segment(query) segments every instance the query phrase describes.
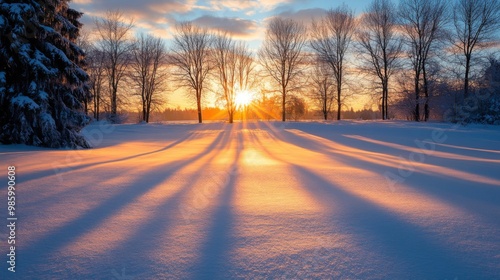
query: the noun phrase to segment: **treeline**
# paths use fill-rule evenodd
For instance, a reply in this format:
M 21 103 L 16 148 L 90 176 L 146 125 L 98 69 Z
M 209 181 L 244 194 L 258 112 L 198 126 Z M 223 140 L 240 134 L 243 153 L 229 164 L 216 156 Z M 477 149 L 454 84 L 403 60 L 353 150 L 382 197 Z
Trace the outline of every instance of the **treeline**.
M 167 108 L 163 110 L 152 112 L 150 120 L 152 122 L 179 121 L 193 121 L 198 119 L 197 109 L 182 108 Z M 359 120 L 373 120 L 377 119 L 381 112 L 370 109 L 355 110 L 351 108 L 342 112 L 342 119 Z M 250 108 L 247 111 L 239 110 L 235 113 L 234 118 L 235 121 L 255 120 L 271 120 L 278 119 L 279 115 L 267 115 L 263 116 Z M 214 107 L 208 107 L 201 110 L 205 120 L 210 121 L 227 121 L 227 113 L 224 108 Z M 307 110 L 295 119 L 293 120 L 322 120 L 324 119 L 321 111 L 317 109 Z M 131 123 L 140 122 L 142 115 L 135 112 L 123 112 L 127 117 L 125 121 Z M 328 119 L 333 119 L 333 117 L 337 115 L 337 111 L 333 111 Z

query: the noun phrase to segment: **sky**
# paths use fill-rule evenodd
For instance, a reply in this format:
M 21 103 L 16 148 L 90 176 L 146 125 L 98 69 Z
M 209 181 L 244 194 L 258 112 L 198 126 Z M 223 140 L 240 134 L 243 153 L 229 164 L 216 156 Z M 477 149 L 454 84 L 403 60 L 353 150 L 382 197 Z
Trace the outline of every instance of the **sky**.
M 247 42 L 251 50 L 256 51 L 260 46 L 265 34 L 266 22 L 274 16 L 289 17 L 307 24 L 314 18 L 322 16 L 326 10 L 345 4 L 357 14 L 362 13 L 372 0 L 354 0 L 349 2 L 329 0 L 195 0 L 178 1 L 177 0 L 73 0 L 70 4 L 71 8 L 84 13 L 82 20 L 85 29 L 89 30 L 93 25 L 93 18 L 105 16 L 106 11 L 119 9 L 125 16 L 125 18 L 134 20 L 136 33 L 145 32 L 167 39 L 167 47 L 174 33 L 176 24 L 183 21 L 192 21 L 196 24 L 212 30 L 221 30 L 226 31 L 235 39 Z M 169 97 L 168 107 L 192 107 L 182 94 L 174 94 Z
M 178 1 L 174 0 L 143 0 L 139 1 L 107 0 L 73 0 L 70 7 L 85 13 L 82 22 L 88 26 L 92 26 L 92 18 L 104 15 L 107 10 L 119 9 L 129 18 L 134 18 L 137 32 L 145 31 L 167 39 L 172 37 L 175 25 L 182 21 L 192 21 L 199 25 L 210 29 L 227 31 L 236 39 L 247 41 L 252 48 L 258 48 L 263 37 L 267 20 L 274 16 L 290 17 L 305 23 L 322 15 L 325 10 L 342 5 L 345 1 L 305 0 L 199 0 Z M 357 13 L 363 12 L 370 0 L 351 1 L 346 4 Z

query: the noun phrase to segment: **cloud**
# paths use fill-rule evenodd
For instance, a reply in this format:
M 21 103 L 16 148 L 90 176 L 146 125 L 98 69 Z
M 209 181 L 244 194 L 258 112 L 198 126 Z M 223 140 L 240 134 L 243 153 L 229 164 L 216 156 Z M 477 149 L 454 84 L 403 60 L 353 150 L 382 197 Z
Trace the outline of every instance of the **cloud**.
M 234 11 L 246 11 L 253 10 L 250 12 L 255 12 L 255 10 L 268 11 L 276 7 L 277 6 L 290 3 L 293 0 L 210 0 L 210 7 L 215 11 L 227 9 Z
M 325 9 L 319 8 L 313 8 L 311 9 L 304 9 L 296 11 L 290 10 L 284 11 L 278 14 L 277 15 L 277 16 L 285 18 L 290 18 L 300 22 L 303 22 L 304 24 L 308 24 L 313 20 L 317 20 L 323 16 L 325 15 L 326 11 Z
M 125 12 L 130 12 L 142 14 L 160 14 L 169 12 L 170 13 L 185 13 L 191 11 L 196 3 L 196 0 L 179 1 L 177 0 L 148 0 L 134 1 L 112 0 L 77 0 L 72 2 L 72 4 L 80 8 L 93 12 L 102 12 L 108 10 L 114 10 L 119 9 Z
M 111 0 L 75 0 L 70 3 L 72 8 L 85 13 L 82 22 L 87 28 L 93 26 L 93 17 L 104 17 L 107 11 L 117 9 L 125 15 L 126 19 L 133 19 L 136 27 L 140 30 L 152 32 L 157 35 L 164 37 L 169 37 L 169 32 L 163 32 L 161 31 L 169 29 L 170 25 L 175 24 L 175 20 L 172 15 L 179 15 L 186 14 L 197 8 L 196 4 L 196 0 L 147 0 L 133 1 Z
M 94 1 L 90 0 L 74 0 L 73 3 L 78 4 L 90 4 Z
M 142 32 L 146 31 L 165 38 L 170 38 L 175 30 L 175 25 L 181 20 L 191 20 L 196 24 L 209 29 L 226 31 L 237 39 L 248 40 L 260 40 L 265 32 L 265 16 L 272 14 L 307 21 L 324 11 L 320 9 L 310 9 L 294 11 L 293 6 L 303 0 L 207 0 L 203 1 L 191 0 L 144 0 L 134 1 L 112 0 L 73 0 L 70 4 L 72 8 L 85 13 L 82 20 L 86 28 L 93 27 L 93 17 L 105 17 L 106 11 L 119 9 L 125 15 L 126 19 L 133 19 L 136 27 L 136 31 Z
M 210 1 L 210 6 L 213 10 L 218 11 L 225 9 L 228 9 L 234 11 L 239 11 L 253 9 L 257 7 L 258 7 L 259 1 L 247 0 L 214 0 Z
M 247 39 L 250 37 L 255 36 L 256 30 L 258 29 L 258 25 L 255 21 L 244 19 L 239 18 L 221 17 L 216 17 L 208 15 L 199 17 L 193 20 L 193 23 L 201 27 L 209 28 L 207 29 L 212 30 L 216 30 L 225 31 L 237 38 L 243 39 Z

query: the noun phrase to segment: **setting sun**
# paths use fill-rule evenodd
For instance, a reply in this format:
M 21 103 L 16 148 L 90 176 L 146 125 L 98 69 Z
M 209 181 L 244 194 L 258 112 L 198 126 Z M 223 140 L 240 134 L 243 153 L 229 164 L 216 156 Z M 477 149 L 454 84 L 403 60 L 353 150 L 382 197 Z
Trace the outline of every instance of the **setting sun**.
M 236 92 L 235 101 L 236 106 L 239 108 L 247 106 L 252 102 L 254 98 L 253 93 L 247 90 L 241 90 L 243 91 L 238 91 Z

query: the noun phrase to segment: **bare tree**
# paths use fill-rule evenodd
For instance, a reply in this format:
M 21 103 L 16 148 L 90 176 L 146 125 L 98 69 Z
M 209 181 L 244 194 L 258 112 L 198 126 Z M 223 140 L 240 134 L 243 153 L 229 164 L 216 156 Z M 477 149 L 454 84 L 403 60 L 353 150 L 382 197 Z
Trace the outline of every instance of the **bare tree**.
M 235 51 L 237 59 L 236 63 L 237 75 L 237 83 L 236 85 L 238 90 L 243 91 L 247 91 L 251 89 L 255 84 L 256 80 L 255 79 L 254 71 L 255 67 L 254 59 L 251 52 L 246 44 L 242 42 L 238 42 L 240 43 L 236 43 L 234 51 Z
M 362 18 L 361 28 L 358 34 L 360 46 L 365 50 L 362 54 L 371 66 L 375 75 L 380 81 L 380 86 L 382 90 L 381 107 L 383 120 L 388 119 L 388 108 L 389 80 L 397 65 L 397 60 L 402 48 L 402 40 L 398 37 L 397 32 L 396 12 L 393 3 L 389 0 L 373 0 L 368 9 Z
M 90 90 L 92 94 L 92 102 L 94 119 L 99 121 L 100 117 L 100 112 L 102 97 L 103 90 L 104 92 L 106 75 L 105 76 L 106 66 L 106 57 L 105 53 L 95 47 L 91 47 L 87 52 L 86 58 L 87 64 L 87 71 L 90 77 Z
M 101 94 L 105 85 L 104 86 L 105 77 L 106 57 L 104 53 L 97 48 L 91 37 L 92 34 L 83 30 L 77 40 L 77 45 L 79 45 L 85 53 L 85 70 L 89 76 L 88 84 L 91 95 L 91 100 L 84 100 L 85 109 L 85 113 L 88 114 L 89 108 L 89 101 L 91 101 L 92 105 L 93 116 L 98 122 L 100 117 L 100 110 Z
M 229 123 L 233 123 L 234 115 L 236 108 L 236 88 L 235 88 L 237 80 L 237 58 L 235 50 L 235 42 L 229 37 L 227 33 L 220 33 L 215 36 L 213 46 L 215 66 L 217 71 L 216 75 L 218 78 L 222 91 L 218 97 L 222 99 L 229 117 Z
M 131 71 L 131 79 L 139 91 L 137 93 L 141 100 L 142 120 L 149 123 L 149 117 L 154 105 L 160 105 L 162 99 L 157 95 L 165 88 L 168 75 L 166 61 L 167 63 L 167 53 L 165 44 L 161 38 L 158 38 L 151 35 L 140 34 L 136 40 L 132 52 Z
M 193 90 L 197 106 L 199 123 L 202 123 L 202 111 L 201 106 L 205 79 L 212 68 L 210 61 L 211 50 L 210 50 L 213 40 L 213 36 L 205 29 L 200 28 L 194 25 L 190 22 L 185 22 L 178 25 L 173 40 L 173 46 L 171 56 L 171 62 L 176 67 L 176 71 L 172 74 L 181 85 Z
M 408 52 L 412 67 L 413 73 L 414 94 L 415 98 L 414 121 L 420 121 L 420 98 L 422 90 L 420 86 L 423 82 L 423 92 L 425 97 L 424 114 L 424 120 L 427 121 L 429 117 L 429 88 L 426 67 L 431 50 L 436 40 L 443 35 L 444 26 L 446 23 L 446 6 L 444 0 L 401 0 L 399 8 L 399 14 L 404 32 L 405 41 L 408 47 Z
M 131 29 L 134 27 L 133 20 L 127 20 L 121 11 L 116 10 L 114 11 L 108 11 L 103 19 L 95 19 L 94 22 L 98 37 L 98 41 L 97 45 L 100 51 L 106 55 L 106 72 L 109 82 L 111 113 L 110 119 L 113 123 L 117 121 L 117 95 L 120 83 L 125 76 L 127 67 L 130 61 L 130 53 L 132 46 L 130 37 L 129 37 Z
M 82 68 L 89 74 L 89 80 L 86 82 L 88 83 L 90 88 L 91 88 L 92 81 L 92 77 L 90 77 L 89 68 L 89 58 L 88 56 L 90 51 L 93 47 L 92 42 L 91 44 L 90 36 L 89 32 L 88 32 L 84 30 L 80 30 L 78 38 L 76 38 L 76 45 L 80 47 L 84 52 L 85 53 L 85 57 L 84 64 Z M 83 98 L 84 111 L 87 116 L 89 112 L 89 102 L 93 99 L 91 98 L 92 93 L 89 95 L 85 97 L 87 98 Z
M 247 46 L 242 43 L 237 43 L 231 39 L 227 33 L 220 33 L 215 36 L 213 45 L 214 59 L 214 65 L 217 71 L 216 75 L 222 90 L 218 95 L 223 102 L 229 117 L 229 123 L 233 123 L 234 119 L 234 115 L 237 109 L 236 99 L 238 93 L 247 90 L 251 84 L 250 75 L 253 69 L 253 61 Z
M 312 26 L 312 35 L 311 46 L 321 60 L 330 66 L 336 83 L 337 101 L 337 120 L 341 120 L 342 99 L 342 91 L 344 84 L 344 75 L 345 77 L 344 65 L 346 62 L 346 55 L 353 37 L 356 25 L 353 11 L 349 9 L 345 4 L 335 9 L 329 10 L 326 15 L 319 22 L 313 21 Z
M 312 72 L 311 87 L 310 97 L 317 105 L 320 109 L 324 120 L 328 120 L 328 116 L 329 116 L 331 112 L 332 106 L 335 100 L 335 89 L 334 91 L 335 82 L 334 82 L 330 67 L 323 61 L 318 61 L 315 65 Z
M 293 84 L 302 74 L 305 62 L 305 58 L 302 51 L 306 43 L 306 31 L 303 25 L 291 19 L 286 19 L 275 17 L 269 23 L 267 27 L 266 36 L 262 46 L 259 52 L 259 59 L 262 66 L 272 79 L 279 85 L 282 99 L 282 121 L 286 121 L 286 98 L 288 93 L 294 91 Z
M 457 0 L 454 6 L 453 11 L 454 34 L 452 39 L 455 48 L 463 54 L 465 59 L 464 90 L 464 97 L 468 98 L 472 56 L 476 49 L 484 46 L 489 43 L 498 36 L 498 30 L 500 27 L 500 0 Z

